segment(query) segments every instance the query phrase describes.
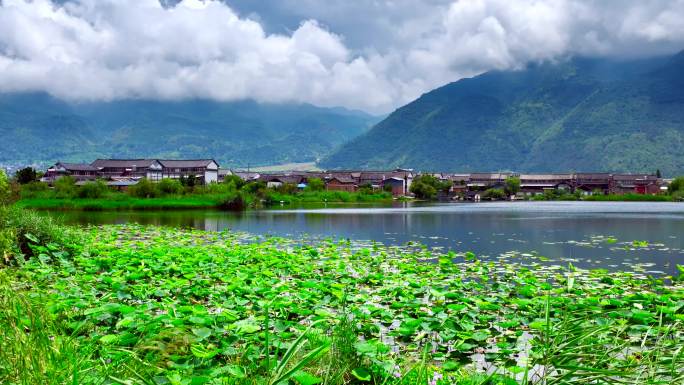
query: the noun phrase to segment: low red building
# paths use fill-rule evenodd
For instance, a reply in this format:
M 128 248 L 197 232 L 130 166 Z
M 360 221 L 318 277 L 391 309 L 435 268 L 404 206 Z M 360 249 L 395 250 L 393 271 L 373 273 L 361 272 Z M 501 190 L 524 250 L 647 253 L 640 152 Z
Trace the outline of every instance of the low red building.
M 616 194 L 626 194 L 630 193 L 635 194 L 656 194 L 660 192 L 660 185 L 658 179 L 655 175 L 633 174 L 613 174 L 613 182 L 611 190 L 611 193 Z

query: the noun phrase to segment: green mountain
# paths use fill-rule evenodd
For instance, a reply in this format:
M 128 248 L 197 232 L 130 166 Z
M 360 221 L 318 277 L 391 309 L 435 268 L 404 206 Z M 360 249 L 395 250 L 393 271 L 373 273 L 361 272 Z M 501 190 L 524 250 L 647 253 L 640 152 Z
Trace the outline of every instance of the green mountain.
M 495 71 L 455 82 L 434 90 L 395 111 L 365 134 L 343 146 L 320 163 L 324 168 L 377 168 L 410 167 L 424 170 L 483 171 L 511 170 L 537 172 L 570 171 L 575 170 L 652 172 L 659 168 L 666 176 L 684 172 L 684 51 L 674 56 L 649 59 L 624 61 L 578 58 L 557 63 L 534 64 L 517 71 Z
M 142 157 L 191 158 L 212 157 L 227 166 L 267 165 L 294 162 L 312 162 L 328 153 L 335 147 L 363 133 L 381 119 L 364 113 L 337 108 L 322 108 L 304 104 L 261 104 L 253 101 L 219 102 L 204 100 L 169 101 L 129 100 L 109 102 L 67 103 L 43 93 L 0 94 L 0 164 L 50 163 L 56 161 L 89 161 L 97 157 Z

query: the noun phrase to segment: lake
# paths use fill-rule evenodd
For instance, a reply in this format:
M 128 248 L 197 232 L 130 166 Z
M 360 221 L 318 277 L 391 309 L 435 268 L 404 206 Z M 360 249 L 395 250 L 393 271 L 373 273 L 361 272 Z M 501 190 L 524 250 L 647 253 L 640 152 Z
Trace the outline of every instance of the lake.
M 427 204 L 395 203 L 390 205 L 334 206 L 290 209 L 286 207 L 237 213 L 214 211 L 90 212 L 67 212 L 54 214 L 73 224 L 119 224 L 133 222 L 143 224 L 189 227 L 213 231 L 229 229 L 259 234 L 311 239 L 330 238 L 378 241 L 388 245 L 404 245 L 408 242 L 415 242 L 445 250 L 460 252 L 471 251 L 483 258 L 511 257 L 522 253 L 543 255 L 555 262 L 585 267 L 601 267 L 613 270 L 620 270 L 636 264 L 646 272 L 674 272 L 677 264 L 684 264 L 684 204 L 661 202 L 490 202 L 484 203 L 459 203 Z

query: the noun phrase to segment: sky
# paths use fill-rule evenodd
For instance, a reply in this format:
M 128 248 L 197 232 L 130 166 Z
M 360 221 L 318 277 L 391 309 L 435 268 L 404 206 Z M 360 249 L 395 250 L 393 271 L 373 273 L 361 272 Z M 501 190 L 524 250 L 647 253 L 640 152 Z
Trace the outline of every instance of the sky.
M 520 68 L 530 62 L 563 60 L 575 55 L 620 58 L 671 54 L 684 49 L 684 0 L 277 0 L 0 0 L 0 92 L 43 91 L 67 100 L 168 99 L 206 98 L 225 101 L 247 99 L 273 103 L 292 102 L 344 107 L 379 114 L 387 113 L 436 87 L 490 70 Z

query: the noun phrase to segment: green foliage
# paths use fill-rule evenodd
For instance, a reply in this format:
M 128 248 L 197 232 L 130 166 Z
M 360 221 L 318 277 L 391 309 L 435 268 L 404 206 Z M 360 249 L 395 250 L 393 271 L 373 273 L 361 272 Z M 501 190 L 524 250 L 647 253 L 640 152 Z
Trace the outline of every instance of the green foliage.
M 605 59 L 578 59 L 530 65 L 522 70 L 489 72 L 470 79 L 464 79 L 433 90 L 395 111 L 365 134 L 343 145 L 321 162 L 323 168 L 381 168 L 408 167 L 425 170 L 472 172 L 504 170 L 557 172 L 580 171 L 639 172 L 650 173 L 657 167 L 665 175 L 675 175 L 684 171 L 684 89 L 681 85 L 684 52 L 673 56 L 653 60 L 617 61 Z
M 233 185 L 235 189 L 240 189 L 244 186 L 246 182 L 241 178 L 236 175 L 232 174 L 230 175 L 226 175 L 224 178 L 223 183 L 227 185 Z
M 552 201 L 556 200 L 561 201 L 576 201 L 582 198 L 580 189 L 572 193 L 568 191 L 560 189 L 561 190 L 555 190 L 547 189 L 541 194 L 535 195 L 532 199 L 539 201 Z
M 77 194 L 78 198 L 82 198 L 93 199 L 101 198 L 107 195 L 109 191 L 109 189 L 105 182 L 100 180 L 95 181 L 89 181 L 80 186 L 77 190 Z
M 324 181 L 319 178 L 312 178 L 308 180 L 308 181 L 306 189 L 308 191 L 312 191 L 316 192 L 325 190 L 325 185 Z
M 675 194 L 673 193 L 684 191 L 684 176 L 680 177 L 678 177 L 673 179 L 673 180 L 668 187 L 668 192 L 671 194 Z
M 520 191 L 520 189 L 521 183 L 520 178 L 511 176 L 505 180 L 505 191 L 507 195 L 514 195 Z
M 180 181 L 176 179 L 164 178 L 156 183 L 156 188 L 159 196 L 168 195 L 175 195 L 183 193 L 184 189 Z
M 626 194 L 616 195 L 610 194 L 606 195 L 602 194 L 598 194 L 582 197 L 582 200 L 591 201 L 639 201 L 662 202 L 674 200 L 672 196 L 664 195 L 658 195 L 636 194 Z
M 507 196 L 504 190 L 500 189 L 490 188 L 491 189 L 487 189 L 482 195 L 483 200 L 484 199 L 497 200 L 501 200 L 506 199 Z
M 22 199 L 34 198 L 46 195 L 49 190 L 48 184 L 43 182 L 30 182 L 20 186 L 20 195 Z
M 276 191 L 282 194 L 292 195 L 297 193 L 298 189 L 296 185 L 291 183 L 283 183 L 283 184 L 275 188 Z
M 245 198 L 245 194 L 239 191 L 235 190 L 222 197 L 219 203 L 219 208 L 230 211 L 242 211 L 246 209 L 248 205 L 248 199 Z
M 410 190 L 417 198 L 431 200 L 437 197 L 438 192 L 442 192 L 447 193 L 452 185 L 450 181 L 443 181 L 429 174 L 424 174 L 416 177 L 411 184 Z
M 68 259 L 55 257 L 48 250 L 0 274 L 0 383 L 101 383 L 104 377 L 126 384 L 321 384 L 340 385 L 364 383 L 394 385 L 437 384 L 515 384 L 515 373 L 524 377 L 521 383 L 645 383 L 678 383 L 683 365 L 681 309 L 684 293 L 679 276 L 666 284 L 660 278 L 645 279 L 631 272 L 575 269 L 543 263 L 542 257 L 530 256 L 523 269 L 519 261 L 500 259 L 480 261 L 472 253 L 458 254 L 467 261 L 455 262 L 453 253 L 444 254 L 425 248 L 402 248 L 329 241 L 302 242 L 278 238 L 259 240 L 241 234 L 127 225 L 80 229 L 80 251 Z M 474 373 L 466 365 L 474 353 L 490 348 L 495 342 L 498 352 L 485 358 L 498 371 Z M 397 324 L 395 328 L 379 329 L 379 325 Z M 529 359 L 516 362 L 523 354 Z
M 56 244 L 69 245 L 72 243 L 68 239 L 70 232 L 59 226 L 48 216 L 40 215 L 32 210 L 26 210 L 13 206 L 0 206 L 0 258 L 0 264 L 12 262 L 18 256 L 31 256 L 49 251 L 53 252 L 59 250 Z
M 12 192 L 10 182 L 7 176 L 4 171 L 5 170 L 0 170 L 0 205 L 4 205 L 9 203 Z
M 75 196 L 77 190 L 75 185 L 76 181 L 73 177 L 69 176 L 64 176 L 55 180 L 54 184 L 55 196 L 58 198 L 70 198 Z
M 15 176 L 16 181 L 21 185 L 27 184 L 32 182 L 36 182 L 38 177 L 35 169 L 31 167 L 26 167 L 16 171 Z
M 141 178 L 137 184 L 133 185 L 128 188 L 128 194 L 133 197 L 144 198 L 152 198 L 158 196 L 158 191 L 154 183 L 145 178 Z

